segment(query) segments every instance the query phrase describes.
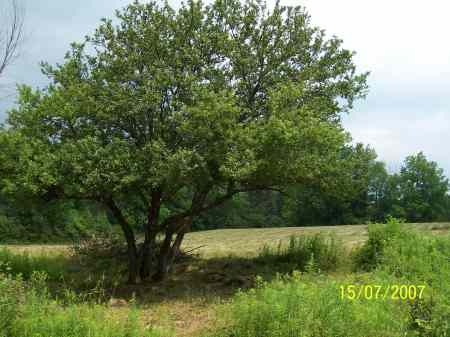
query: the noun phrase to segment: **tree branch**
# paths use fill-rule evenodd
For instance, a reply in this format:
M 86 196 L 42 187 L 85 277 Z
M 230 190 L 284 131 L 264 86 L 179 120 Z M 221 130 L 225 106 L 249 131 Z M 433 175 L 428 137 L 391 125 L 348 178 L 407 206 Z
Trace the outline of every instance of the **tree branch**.
M 177 229 L 177 224 L 185 218 L 194 216 L 204 212 L 208 210 L 219 206 L 224 203 L 238 193 L 242 193 L 254 191 L 261 191 L 265 190 L 276 191 L 280 193 L 285 193 L 281 190 L 273 187 L 263 186 L 256 186 L 237 189 L 233 189 L 234 184 L 230 183 L 228 186 L 227 192 L 223 195 L 216 198 L 211 202 L 209 204 L 198 207 L 194 207 L 192 204 L 190 209 L 180 213 L 174 215 L 169 217 L 163 222 L 162 227 L 167 228 L 170 232 L 174 233 Z
M 18 48 L 23 36 L 23 27 L 24 23 L 23 14 L 20 9 L 17 0 L 12 0 L 12 12 L 10 18 L 3 18 L 6 20 L 11 20 L 8 27 L 6 28 L 4 32 L 0 32 L 0 43 L 5 45 L 0 46 L 0 77 L 7 66 L 11 64 L 18 55 Z M 5 16 L 9 16 L 6 13 Z

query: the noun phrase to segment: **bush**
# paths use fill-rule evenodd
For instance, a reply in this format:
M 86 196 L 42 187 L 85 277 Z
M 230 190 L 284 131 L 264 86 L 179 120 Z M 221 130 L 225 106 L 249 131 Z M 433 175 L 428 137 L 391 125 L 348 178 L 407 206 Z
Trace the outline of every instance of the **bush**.
M 258 258 L 259 261 L 269 264 L 285 264 L 290 271 L 295 270 L 303 271 L 307 270 L 322 271 L 329 271 L 336 270 L 344 255 L 344 251 L 342 243 L 333 236 L 327 237 L 320 234 L 309 236 L 301 236 L 297 237 L 293 236 L 290 237 L 289 245 L 283 245 L 281 241 L 276 249 L 269 246 L 264 246 Z
M 385 248 L 397 237 L 403 234 L 405 231 L 400 221 L 394 218 L 389 218 L 386 224 L 368 224 L 368 240 L 359 248 L 353 253 L 353 259 L 356 270 L 357 269 L 368 271 L 375 269 L 381 262 L 383 258 Z
M 126 265 L 127 261 L 127 246 L 125 241 L 121 235 L 113 233 L 98 233 L 75 241 L 71 248 L 74 256 L 84 265 L 88 267 L 93 265 L 97 268 L 105 269 L 103 267 L 108 267 L 112 264 Z
M 450 237 L 436 237 L 426 233 L 409 230 L 398 221 L 391 218 L 386 225 L 369 225 L 369 240 L 355 252 L 354 257 L 355 266 L 359 269 L 366 270 L 376 270 L 377 275 L 383 278 L 393 276 L 398 280 L 397 284 L 405 284 L 426 285 L 425 298 L 409 304 L 409 328 L 417 335 L 430 337 L 445 336 L 450 336 Z

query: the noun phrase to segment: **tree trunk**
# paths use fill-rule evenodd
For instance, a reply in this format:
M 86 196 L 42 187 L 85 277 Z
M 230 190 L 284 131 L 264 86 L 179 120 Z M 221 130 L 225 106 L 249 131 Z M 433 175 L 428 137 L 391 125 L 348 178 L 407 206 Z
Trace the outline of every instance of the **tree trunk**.
M 145 234 L 145 238 L 140 255 L 140 273 L 141 281 L 149 277 L 151 272 L 153 253 L 156 248 L 156 244 L 157 228 L 159 217 L 161 205 L 161 198 L 162 194 L 160 189 L 155 189 L 152 194 L 151 204 L 149 210 L 146 224 L 144 228 Z
M 138 254 L 135 245 L 131 245 L 127 243 L 128 247 L 128 279 L 127 283 L 130 284 L 136 284 L 136 279 L 137 281 L 139 263 L 138 262 Z
M 145 239 L 140 252 L 140 262 L 139 260 L 140 268 L 140 275 L 141 281 L 149 277 L 151 272 L 154 253 L 156 246 L 156 234 L 149 234 L 145 233 Z
M 153 280 L 160 281 L 165 279 L 173 263 L 175 258 L 179 253 L 180 247 L 186 232 L 192 225 L 192 216 L 200 211 L 206 199 L 209 190 L 204 188 L 205 189 L 195 191 L 192 198 L 190 213 L 185 215 L 179 214 L 175 216 L 165 224 L 166 231 L 166 235 L 159 254 L 156 273 L 152 276 Z M 174 233 L 177 233 L 176 238 L 172 246 L 172 238 Z
M 127 244 L 128 268 L 128 284 L 135 284 L 137 279 L 139 266 L 138 261 L 138 255 L 134 233 L 131 227 L 120 210 L 112 199 L 107 200 L 107 204 L 110 209 L 112 213 L 119 223 L 124 234 Z
M 171 268 L 174 262 L 175 258 L 179 255 L 180 251 L 180 247 L 182 242 L 184 238 L 184 236 L 187 230 L 183 230 L 182 232 L 178 233 L 170 251 L 168 259 L 168 263 L 169 269 Z
M 184 238 L 185 233 L 190 229 L 192 223 L 192 219 L 191 217 L 181 220 L 182 222 L 179 226 L 177 235 L 172 245 L 172 239 L 173 235 L 170 231 L 166 233 L 166 237 L 161 248 L 158 258 L 157 272 L 153 275 L 153 279 L 157 281 L 163 281 L 166 277 L 173 265 L 175 259 L 180 251 L 180 247 Z
M 166 277 L 168 273 L 169 269 L 169 259 L 171 248 L 171 244 L 173 233 L 167 230 L 164 241 L 160 249 L 156 271 L 156 272 L 152 277 L 153 280 L 158 281 L 163 281 Z

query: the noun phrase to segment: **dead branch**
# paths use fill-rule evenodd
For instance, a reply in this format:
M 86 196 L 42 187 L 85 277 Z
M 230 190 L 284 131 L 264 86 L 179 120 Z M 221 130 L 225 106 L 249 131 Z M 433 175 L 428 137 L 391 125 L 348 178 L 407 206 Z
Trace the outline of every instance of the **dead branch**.
M 2 75 L 7 66 L 8 66 L 18 57 L 19 51 L 19 47 L 23 37 L 24 18 L 23 11 L 16 0 L 11 0 L 11 5 L 9 9 L 5 8 L 3 13 L 0 14 L 0 76 Z

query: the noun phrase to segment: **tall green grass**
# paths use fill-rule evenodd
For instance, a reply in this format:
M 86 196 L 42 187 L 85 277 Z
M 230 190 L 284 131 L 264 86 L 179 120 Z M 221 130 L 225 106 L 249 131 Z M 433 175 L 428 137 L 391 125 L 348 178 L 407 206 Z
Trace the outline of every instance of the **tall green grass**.
M 0 248 L 0 273 L 18 276 L 20 273 L 24 279 L 29 279 L 34 272 L 45 272 L 50 280 L 57 280 L 61 278 L 67 270 L 70 260 L 68 256 L 61 253 L 56 253 L 52 254 L 40 252 L 40 253 L 31 254 L 27 252 L 17 253 L 5 248 Z
M 104 305 L 93 303 L 83 303 L 72 293 L 64 299 L 52 298 L 46 286 L 46 276 L 42 273 L 33 273 L 29 282 L 25 282 L 19 277 L 0 275 L 0 337 L 151 337 L 162 336 L 162 332 L 143 327 L 139 321 L 139 313 L 132 305 L 124 315 L 116 314 Z
M 239 293 L 225 312 L 226 326 L 217 336 L 236 337 L 350 337 L 410 337 L 414 336 L 429 337 L 450 337 L 450 237 L 436 237 L 411 230 L 393 218 L 386 224 L 369 226 L 369 240 L 352 255 L 355 268 L 354 274 L 333 276 L 314 273 L 294 272 L 293 276 L 283 277 L 269 283 L 260 282 L 256 288 L 246 292 Z M 426 285 L 422 299 L 403 300 L 388 298 L 368 299 L 363 298 L 352 300 L 341 297 L 340 289 L 341 285 L 378 285 L 384 289 L 393 285 Z M 297 264 L 307 270 L 305 262 L 315 249 L 309 238 L 304 238 L 300 243 L 296 242 L 287 247 L 278 249 L 279 254 L 272 253 L 265 255 L 275 260 L 302 261 Z
M 407 329 L 408 313 L 392 301 L 384 301 L 344 300 L 340 298 L 339 289 L 340 284 L 354 282 L 349 279 L 337 281 L 324 276 L 317 276 L 313 278 L 303 274 L 295 273 L 292 277 L 283 278 L 267 284 L 262 283 L 259 287 L 248 292 L 240 293 L 234 300 L 229 313 L 229 320 L 225 329 L 216 336 L 237 337 L 340 337 L 385 337 L 404 336 Z
M 291 236 L 287 246 L 280 241 L 279 245 L 275 248 L 265 245 L 256 260 L 269 265 L 274 265 L 279 264 L 284 265 L 286 271 L 293 270 L 306 271 L 304 270 L 327 271 L 336 270 L 343 261 L 344 251 L 342 243 L 333 236 L 325 236 L 321 234 L 302 236 Z
M 425 299 L 411 304 L 409 311 L 411 317 L 410 328 L 417 332 L 419 336 L 430 337 L 441 337 L 450 336 L 450 236 L 442 237 L 437 237 L 414 231 L 409 231 L 404 228 L 392 243 L 386 246 L 383 252 L 383 256 L 376 269 L 377 275 L 393 275 L 404 284 L 426 284 Z
M 35 252 L 31 253 L 25 252 L 15 252 L 3 247 L 0 251 L 0 272 L 7 275 L 16 276 L 20 275 L 25 280 L 29 280 L 34 272 L 45 272 L 49 281 L 53 281 L 62 285 L 69 285 L 78 289 L 78 290 L 91 291 L 99 287 L 112 287 L 116 284 L 120 283 L 123 278 L 123 274 L 121 271 L 121 263 L 114 264 L 112 258 L 109 262 L 109 266 L 105 264 L 103 259 L 98 263 L 93 262 L 87 265 L 76 256 L 71 255 L 65 252 Z M 100 263 L 103 263 L 100 267 Z

